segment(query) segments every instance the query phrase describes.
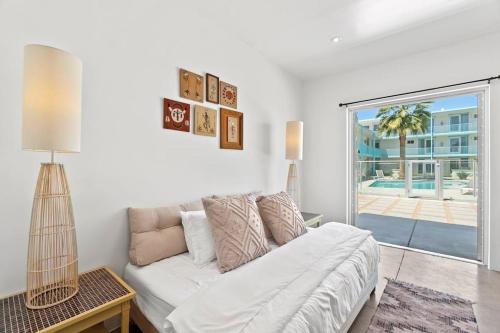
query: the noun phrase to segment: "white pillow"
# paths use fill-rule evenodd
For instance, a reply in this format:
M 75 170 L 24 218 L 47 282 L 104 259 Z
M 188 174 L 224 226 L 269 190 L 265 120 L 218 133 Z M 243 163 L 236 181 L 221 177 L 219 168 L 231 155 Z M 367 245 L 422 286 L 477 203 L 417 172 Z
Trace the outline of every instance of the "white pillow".
M 194 261 L 194 263 L 199 265 L 204 264 L 216 259 L 215 244 L 210 225 L 208 221 L 204 210 L 198 211 L 181 212 L 182 222 L 186 242 L 188 250 Z

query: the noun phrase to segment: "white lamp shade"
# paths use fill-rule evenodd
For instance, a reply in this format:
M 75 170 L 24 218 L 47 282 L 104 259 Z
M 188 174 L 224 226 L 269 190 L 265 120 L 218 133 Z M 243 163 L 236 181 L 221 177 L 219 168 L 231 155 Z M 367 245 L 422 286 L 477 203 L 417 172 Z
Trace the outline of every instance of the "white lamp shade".
M 80 60 L 67 52 L 51 47 L 40 45 L 26 45 L 24 50 L 23 117 L 23 136 L 22 145 L 23 149 L 62 152 L 79 152 L 81 135 L 81 94 L 82 64 Z
M 286 159 L 291 160 L 302 160 L 303 152 L 303 121 L 288 121 L 286 128 Z

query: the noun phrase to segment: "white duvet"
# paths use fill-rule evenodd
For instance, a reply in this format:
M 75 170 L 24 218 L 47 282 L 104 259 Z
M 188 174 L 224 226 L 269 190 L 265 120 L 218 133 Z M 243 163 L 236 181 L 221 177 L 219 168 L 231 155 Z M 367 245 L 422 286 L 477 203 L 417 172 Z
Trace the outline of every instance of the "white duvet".
M 371 274 L 376 271 L 379 258 L 377 246 L 369 232 L 338 223 L 327 223 L 321 227 L 310 231 L 302 236 L 256 260 L 233 271 L 224 274 L 213 283 L 195 293 L 168 315 L 164 327 L 166 332 L 325 332 L 337 332 L 341 328 L 357 301 Z

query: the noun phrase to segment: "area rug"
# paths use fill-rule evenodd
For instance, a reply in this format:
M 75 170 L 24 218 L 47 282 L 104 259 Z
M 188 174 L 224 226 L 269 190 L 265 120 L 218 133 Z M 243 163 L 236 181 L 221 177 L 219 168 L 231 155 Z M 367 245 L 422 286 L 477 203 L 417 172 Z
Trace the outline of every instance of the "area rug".
M 462 333 L 477 333 L 478 329 L 477 322 L 473 310 L 471 301 L 430 289 L 395 280 L 388 280 L 388 282 L 381 299 L 376 312 L 369 326 L 367 333 L 391 333 L 406 332 L 447 333 L 447 332 Z

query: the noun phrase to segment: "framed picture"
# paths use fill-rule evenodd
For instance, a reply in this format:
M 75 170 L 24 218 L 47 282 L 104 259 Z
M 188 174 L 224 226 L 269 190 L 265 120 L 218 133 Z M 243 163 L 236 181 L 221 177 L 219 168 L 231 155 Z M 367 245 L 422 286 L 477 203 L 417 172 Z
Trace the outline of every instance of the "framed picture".
M 186 103 L 175 101 L 170 99 L 164 98 L 164 103 L 163 126 L 165 129 L 169 129 L 188 132 L 190 131 L 190 105 Z
M 223 108 L 220 108 L 220 129 L 221 133 L 220 138 L 220 147 L 223 149 L 236 149 L 243 150 L 243 113 Z
M 207 73 L 206 74 L 206 99 L 207 101 L 212 103 L 219 104 L 219 79 L 217 76 Z
M 211 109 L 200 105 L 196 105 L 194 111 L 194 134 L 207 136 L 211 136 L 216 137 L 216 128 L 217 112 L 215 109 Z
M 228 83 L 221 81 L 220 82 L 220 104 L 235 109 L 237 109 L 237 87 Z
M 180 95 L 181 97 L 189 99 L 200 102 L 203 102 L 203 76 L 194 73 L 181 68 L 179 74 L 180 72 Z

